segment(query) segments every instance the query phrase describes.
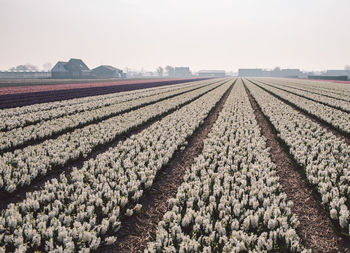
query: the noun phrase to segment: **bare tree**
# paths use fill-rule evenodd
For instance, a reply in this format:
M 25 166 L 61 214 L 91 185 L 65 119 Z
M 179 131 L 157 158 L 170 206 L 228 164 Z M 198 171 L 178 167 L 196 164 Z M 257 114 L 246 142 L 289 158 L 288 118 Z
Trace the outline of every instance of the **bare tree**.
M 19 65 L 15 67 L 10 68 L 10 71 L 38 71 L 38 68 L 32 64 L 28 63 L 24 65 Z
M 174 67 L 173 67 L 169 65 L 165 67 L 167 73 L 169 77 L 170 77 L 174 76 L 175 72 L 175 71 Z
M 159 66 L 157 69 L 158 76 L 162 77 L 163 76 L 163 72 L 164 72 L 163 68 Z
M 50 71 L 52 67 L 52 64 L 48 62 L 44 64 L 43 65 L 43 70 L 46 71 Z

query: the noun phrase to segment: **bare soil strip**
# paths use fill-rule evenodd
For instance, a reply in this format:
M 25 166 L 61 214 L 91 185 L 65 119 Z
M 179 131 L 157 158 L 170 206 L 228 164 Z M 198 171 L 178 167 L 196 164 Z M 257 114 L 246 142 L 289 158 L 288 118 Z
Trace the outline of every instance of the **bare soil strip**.
M 281 144 L 282 140 L 277 137 L 276 130 L 266 116 L 262 113 L 261 109 L 246 87 L 245 87 L 259 125 L 263 134 L 267 139 L 267 144 L 270 148 L 271 158 L 277 167 L 277 171 L 283 191 L 287 194 L 287 198 L 293 202 L 292 212 L 297 216 L 300 224 L 296 230 L 301 238 L 303 243 L 306 247 L 310 248 L 315 252 L 350 252 L 345 249 L 345 242 L 343 238 L 337 235 L 335 231 L 332 228 L 332 224 L 330 220 L 322 210 L 313 193 L 313 190 L 307 185 L 298 171 L 300 169 L 292 159 L 285 147 Z
M 209 90 L 195 98 L 173 109 L 154 118 L 150 119 L 142 125 L 129 130 L 127 133 L 118 136 L 110 142 L 102 145 L 98 145 L 87 157 L 81 157 L 78 159 L 73 161 L 69 161 L 63 168 L 55 168 L 50 172 L 47 175 L 39 177 L 33 180 L 29 186 L 22 187 L 12 193 L 0 191 L 0 211 L 7 208 L 10 203 L 16 203 L 22 201 L 26 196 L 26 192 L 32 192 L 38 190 L 48 181 L 55 178 L 59 178 L 62 173 L 68 175 L 72 170 L 75 167 L 79 168 L 82 167 L 84 162 L 91 159 L 95 159 L 97 155 L 107 151 L 109 149 L 117 146 L 121 142 L 133 135 L 138 133 L 170 114 L 175 111 L 187 105 L 213 90 L 219 87 L 225 83 L 224 81 L 220 86 Z
M 255 82 L 251 80 L 248 80 L 252 83 L 262 89 L 291 107 L 309 119 L 316 123 L 344 141 L 346 143 L 350 146 L 350 134 L 343 131 L 331 125 L 331 124 L 316 116 L 299 107 L 291 102 L 277 95 L 261 86 Z
M 176 151 L 169 164 L 162 169 L 157 176 L 152 186 L 149 191 L 145 192 L 139 203 L 143 205 L 141 212 L 130 217 L 125 218 L 122 222 L 121 228 L 116 234 L 117 240 L 112 246 L 102 246 L 97 252 L 137 252 L 145 248 L 148 241 L 152 238 L 156 231 L 157 225 L 167 210 L 167 200 L 175 195 L 185 173 L 191 166 L 195 158 L 199 155 L 203 148 L 203 141 L 211 129 L 223 107 L 233 87 L 234 82 L 210 113 L 203 123 L 188 140 L 188 144 L 184 150 L 180 151 Z

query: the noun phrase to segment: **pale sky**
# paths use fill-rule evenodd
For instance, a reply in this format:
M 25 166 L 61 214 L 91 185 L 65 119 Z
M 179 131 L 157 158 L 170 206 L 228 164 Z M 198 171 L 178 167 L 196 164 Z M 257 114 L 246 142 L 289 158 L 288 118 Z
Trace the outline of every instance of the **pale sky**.
M 309 70 L 343 69 L 346 64 L 350 65 L 350 0 L 171 0 L 14 0 L 0 0 L 0 71 L 22 64 L 31 63 L 41 68 L 44 63 L 49 62 L 54 65 L 58 60 L 66 61 L 70 58 L 81 58 L 91 68 L 104 64 L 122 68 L 143 69 L 153 71 L 159 66 L 189 66 L 194 72 L 203 69 L 223 69 L 236 72 L 238 68 L 273 68 L 277 66 L 284 68 L 297 68 Z

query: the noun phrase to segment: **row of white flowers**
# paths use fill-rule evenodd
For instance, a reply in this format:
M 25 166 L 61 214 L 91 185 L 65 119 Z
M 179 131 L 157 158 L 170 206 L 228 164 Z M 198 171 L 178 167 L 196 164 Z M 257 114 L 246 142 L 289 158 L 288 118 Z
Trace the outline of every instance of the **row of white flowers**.
M 83 125 L 100 121 L 108 117 L 112 117 L 135 108 L 169 98 L 174 96 L 210 85 L 211 85 L 210 81 L 202 84 L 178 89 L 151 96 L 147 96 L 131 100 L 121 103 L 116 103 L 112 105 L 101 107 L 97 109 L 90 110 L 67 116 L 56 118 L 46 121 L 41 121 L 35 124 L 24 127 L 16 128 L 6 132 L 0 132 L 0 151 L 10 148 L 15 148 L 20 145 L 33 141 L 40 140 L 44 138 L 50 137 L 56 134 L 59 134 L 65 131 L 70 131 Z M 101 101 L 100 104 L 105 103 Z
M 151 186 L 157 173 L 172 157 L 175 151 L 187 144 L 187 138 L 201 125 L 208 114 L 232 84 L 232 80 L 160 120 L 138 134 L 133 136 L 92 160 L 86 161 L 81 169 L 74 168 L 71 174 L 67 177 L 62 175 L 59 180 L 52 180 L 46 183 L 42 190 L 27 194 L 26 199 L 20 203 L 10 204 L 0 217 L 0 250 L 5 251 L 12 251 L 19 252 L 27 250 L 41 250 L 47 252 L 87 252 L 91 249 L 96 249 L 99 245 L 113 243 L 116 239 L 113 235 L 121 226 L 120 220 L 126 216 L 130 216 L 139 211 L 143 207 L 137 202 L 145 190 Z
M 169 86 L 162 86 L 160 87 L 156 87 L 143 89 L 139 89 L 131 91 L 120 92 L 108 94 L 93 96 L 84 97 L 72 99 L 57 101 L 31 105 L 20 107 L 4 109 L 0 111 L 0 117 L 9 116 L 15 116 L 17 115 L 31 113 L 31 112 L 49 110 L 61 107 L 65 107 L 75 105 L 75 104 L 86 103 L 100 100 L 100 101 L 119 96 L 123 96 L 146 92 L 152 92 L 152 91 L 165 89 L 172 88 Z M 186 83 L 178 84 L 175 86 L 185 86 L 189 84 L 193 84 L 195 82 L 188 82 Z M 197 84 L 204 81 L 196 81 Z
M 216 122 L 205 140 L 202 154 L 197 157 L 191 168 L 186 173 L 175 197 L 169 200 L 169 208 L 158 225 L 155 241 L 149 243 L 145 252 L 257 252 L 299 252 L 304 250 L 295 229 L 298 224 L 297 218 L 291 213 L 292 202 L 287 201 L 285 192 L 283 193 L 279 184 L 275 166 L 271 161 L 265 138 L 261 134 L 254 113 L 244 89 L 241 81 L 237 81 Z
M 274 87 L 282 89 L 285 91 L 294 93 L 294 94 L 302 96 L 308 99 L 314 100 L 317 102 L 323 103 L 327 105 L 335 107 L 335 108 L 344 110 L 348 112 L 350 112 L 350 101 L 339 100 L 339 99 L 328 97 L 328 96 L 327 92 L 323 92 L 324 94 L 320 93 L 316 95 L 312 89 L 306 90 L 300 90 L 299 88 L 287 85 L 282 81 L 277 84 L 268 82 L 261 80 L 264 84 L 268 83 L 270 85 Z
M 86 157 L 95 147 L 109 142 L 133 128 L 141 125 L 149 120 L 169 111 L 177 108 L 181 105 L 188 102 L 221 85 L 221 83 L 203 87 L 172 98 L 167 99 L 157 103 L 143 107 L 139 109 L 110 118 L 101 122 L 77 129 L 72 132 L 61 135 L 57 138 L 47 140 L 37 145 L 31 146 L 2 154 L 0 157 L 0 189 L 8 192 L 12 192 L 20 186 L 29 185 L 37 176 L 45 175 L 54 169 L 59 169 L 68 162 L 82 157 Z
M 262 109 L 263 113 L 268 117 L 278 132 L 278 136 L 284 141 L 289 148 L 291 154 L 300 165 L 305 168 L 305 173 L 308 181 L 320 194 L 323 203 L 330 217 L 337 222 L 344 233 L 349 234 L 350 230 L 349 218 L 350 200 L 350 147 L 339 138 L 306 117 L 296 111 L 292 108 L 256 86 L 247 82 L 248 87 L 254 97 Z
M 331 82 L 327 82 L 315 81 L 308 80 L 288 79 L 278 79 L 272 78 L 274 79 L 266 79 L 271 82 L 278 83 L 282 82 L 292 86 L 295 87 L 299 87 L 305 89 L 310 89 L 313 91 L 319 92 L 339 99 L 343 99 L 349 101 L 350 101 L 350 89 L 348 84 L 344 84 Z
M 42 121 L 75 114 L 81 112 L 92 110 L 116 104 L 121 102 L 128 101 L 143 97 L 155 95 L 162 93 L 192 86 L 200 85 L 209 82 L 207 81 L 202 81 L 200 82 L 195 82 L 169 86 L 171 87 L 166 86 L 158 89 L 154 88 L 129 92 L 122 92 L 99 96 L 94 96 L 76 99 L 67 100 L 56 102 L 41 104 L 37 104 L 18 108 L 4 109 L 0 111 L 0 131 L 6 131 L 14 128 L 27 126 L 28 125 L 42 122 Z
M 335 127 L 345 132 L 350 133 L 350 114 L 328 106 L 324 105 L 302 97 L 278 89 L 264 84 L 258 81 L 258 84 L 268 90 L 282 98 L 287 100 L 298 107 L 319 118 L 325 121 Z
M 293 82 L 288 79 L 276 79 L 278 80 L 262 79 L 269 82 L 275 84 L 290 88 L 297 89 L 308 92 L 314 93 L 322 96 L 326 96 L 339 100 L 350 102 L 350 91 L 344 91 L 334 90 L 333 87 L 337 87 L 337 84 L 332 83 L 328 83 L 328 85 L 321 85 L 323 86 L 318 85 L 318 86 L 308 82 L 302 82 L 298 79 L 297 82 Z

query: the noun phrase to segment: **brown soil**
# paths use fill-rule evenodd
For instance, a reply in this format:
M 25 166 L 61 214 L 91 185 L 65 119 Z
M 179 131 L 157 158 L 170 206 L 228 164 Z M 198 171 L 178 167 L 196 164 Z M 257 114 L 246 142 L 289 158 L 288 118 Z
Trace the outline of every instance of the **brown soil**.
M 298 218 L 300 224 L 297 228 L 297 232 L 301 238 L 302 242 L 307 248 L 311 248 L 315 252 L 350 252 L 344 247 L 345 243 L 344 239 L 337 235 L 332 228 L 332 224 L 329 218 L 323 213 L 319 203 L 315 198 L 312 190 L 304 181 L 302 177 L 297 171 L 298 169 L 286 151 L 280 143 L 271 124 L 263 114 L 259 106 L 246 87 L 245 87 L 255 114 L 257 120 L 263 134 L 267 139 L 267 144 L 270 148 L 271 158 L 273 162 L 277 165 L 277 172 L 280 179 L 281 186 L 283 190 L 287 195 L 288 200 L 292 200 L 294 204 L 292 211 Z
M 102 252 L 137 252 L 145 248 L 148 241 L 152 238 L 156 231 L 158 222 L 160 221 L 167 210 L 167 200 L 176 194 L 178 188 L 182 182 L 183 175 L 191 166 L 194 160 L 202 150 L 203 146 L 203 141 L 211 129 L 224 105 L 231 91 L 233 84 L 226 92 L 215 107 L 211 111 L 203 123 L 188 140 L 188 144 L 184 150 L 176 152 L 169 164 L 162 169 L 153 184 L 150 190 L 144 194 L 140 201 L 143 207 L 140 213 L 124 219 L 121 228 L 117 233 L 117 241 L 112 246 L 103 246 L 97 251 Z
M 108 143 L 95 147 L 93 151 L 86 157 L 81 157 L 76 160 L 72 161 L 68 161 L 68 163 L 62 167 L 58 168 L 55 168 L 45 176 L 40 176 L 33 180 L 31 184 L 27 186 L 19 188 L 15 191 L 13 193 L 9 193 L 4 191 L 0 191 L 0 211 L 7 208 L 10 203 L 16 203 L 22 201 L 26 197 L 26 193 L 35 191 L 40 189 L 48 181 L 55 178 L 59 178 L 62 173 L 68 175 L 72 170 L 75 167 L 79 168 L 82 167 L 84 162 L 91 159 L 95 159 L 97 155 L 107 151 L 109 149 L 115 147 L 122 141 L 128 138 L 132 135 L 137 134 L 156 122 L 160 120 L 164 117 L 192 102 L 216 88 L 213 88 L 208 91 L 181 105 L 173 109 L 154 118 L 150 119 L 142 125 L 131 129 L 126 133 L 115 137 L 115 139 Z M 224 83 L 224 81 L 220 86 Z

